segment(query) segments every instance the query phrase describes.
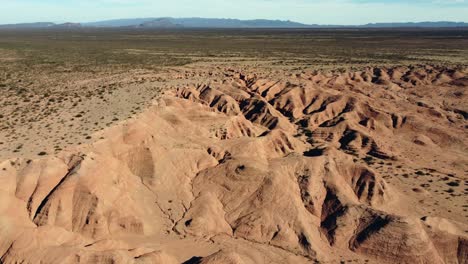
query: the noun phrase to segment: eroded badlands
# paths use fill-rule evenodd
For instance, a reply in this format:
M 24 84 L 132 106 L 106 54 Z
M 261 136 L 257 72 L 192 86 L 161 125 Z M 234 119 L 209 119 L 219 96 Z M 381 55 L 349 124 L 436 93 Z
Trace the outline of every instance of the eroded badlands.
M 328 263 L 343 261 L 361 263 L 468 263 L 467 207 L 466 203 L 468 162 L 467 147 L 467 104 L 468 70 L 464 68 L 450 69 L 432 66 L 372 68 L 354 72 L 332 73 L 305 71 L 292 75 L 281 73 L 270 76 L 226 68 L 209 82 L 181 85 L 168 91 L 143 113 L 93 135 L 93 142 L 64 150 L 58 154 L 37 159 L 15 158 L 0 162 L 0 254 L 2 263 Z

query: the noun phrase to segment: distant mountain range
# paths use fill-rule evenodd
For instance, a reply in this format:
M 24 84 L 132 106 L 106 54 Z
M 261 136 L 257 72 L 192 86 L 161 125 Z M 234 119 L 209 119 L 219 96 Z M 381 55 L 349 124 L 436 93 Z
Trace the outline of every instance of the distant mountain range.
M 359 27 L 374 28 L 441 28 L 462 27 L 468 27 L 468 23 L 460 22 L 455 22 L 441 21 L 439 22 L 420 22 L 414 23 L 416 22 L 400 23 L 372 23 L 361 26 Z
M 196 28 L 303 28 L 310 27 L 310 25 L 290 21 L 272 20 L 259 19 L 255 20 L 224 19 L 191 18 L 150 18 L 146 19 L 134 19 L 112 20 L 82 24 L 86 26 L 103 27 L 161 27 L 173 27 Z
M 16 29 L 41 28 L 79 28 L 83 27 L 116 28 L 451 28 L 468 27 L 468 23 L 460 22 L 453 22 L 443 21 L 437 22 L 383 23 L 373 23 L 355 26 L 353 25 L 331 25 L 305 24 L 291 21 L 259 19 L 253 20 L 226 19 L 206 18 L 175 18 L 166 17 L 162 18 L 145 18 L 123 19 L 110 20 L 85 23 L 68 23 L 58 24 L 50 22 L 26 23 L 16 24 L 0 25 L 0 28 Z
M 10 24 L 0 25 L 0 29 L 32 29 L 53 28 L 73 28 L 82 27 L 82 24 L 78 23 L 69 23 L 71 22 L 58 24 L 50 22 L 37 22 L 35 23 L 28 23 Z

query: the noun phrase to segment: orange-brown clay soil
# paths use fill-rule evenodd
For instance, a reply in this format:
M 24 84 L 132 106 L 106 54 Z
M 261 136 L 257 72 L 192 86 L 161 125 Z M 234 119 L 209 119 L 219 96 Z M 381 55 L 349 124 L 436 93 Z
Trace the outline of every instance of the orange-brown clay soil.
M 6 160 L 0 163 L 0 263 L 341 263 L 468 263 L 468 162 L 467 105 L 468 69 L 430 66 L 371 68 L 350 72 L 322 72 L 310 70 L 293 71 L 289 70 L 256 71 L 250 68 L 200 67 L 173 69 L 153 75 L 177 82 L 167 82 L 164 93 L 131 117 L 90 135 L 86 144 L 64 148 L 53 155 L 36 156 L 36 151 L 18 150 L 15 155 L 8 149 L 1 153 Z M 15 144 L 21 140 L 3 139 L 4 144 Z M 95 104 L 89 103 L 88 109 L 96 115 Z

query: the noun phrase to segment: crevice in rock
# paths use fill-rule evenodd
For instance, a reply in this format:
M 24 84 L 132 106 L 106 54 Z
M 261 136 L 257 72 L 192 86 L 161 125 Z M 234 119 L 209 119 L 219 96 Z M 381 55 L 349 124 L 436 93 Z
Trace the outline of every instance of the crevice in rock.
M 35 223 L 36 219 L 41 212 L 44 207 L 47 203 L 56 190 L 70 177 L 76 173 L 79 169 L 85 157 L 76 155 L 71 158 L 68 171 L 65 175 L 60 181 L 46 196 L 41 202 L 37 209 L 32 218 Z

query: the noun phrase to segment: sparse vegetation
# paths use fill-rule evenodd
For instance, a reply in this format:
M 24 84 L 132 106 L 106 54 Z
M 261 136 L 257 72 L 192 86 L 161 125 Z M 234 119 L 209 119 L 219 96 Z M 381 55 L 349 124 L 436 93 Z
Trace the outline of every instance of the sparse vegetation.
M 447 185 L 449 186 L 456 187 L 460 185 L 459 183 L 455 181 L 450 181 L 452 182 L 448 182 Z

